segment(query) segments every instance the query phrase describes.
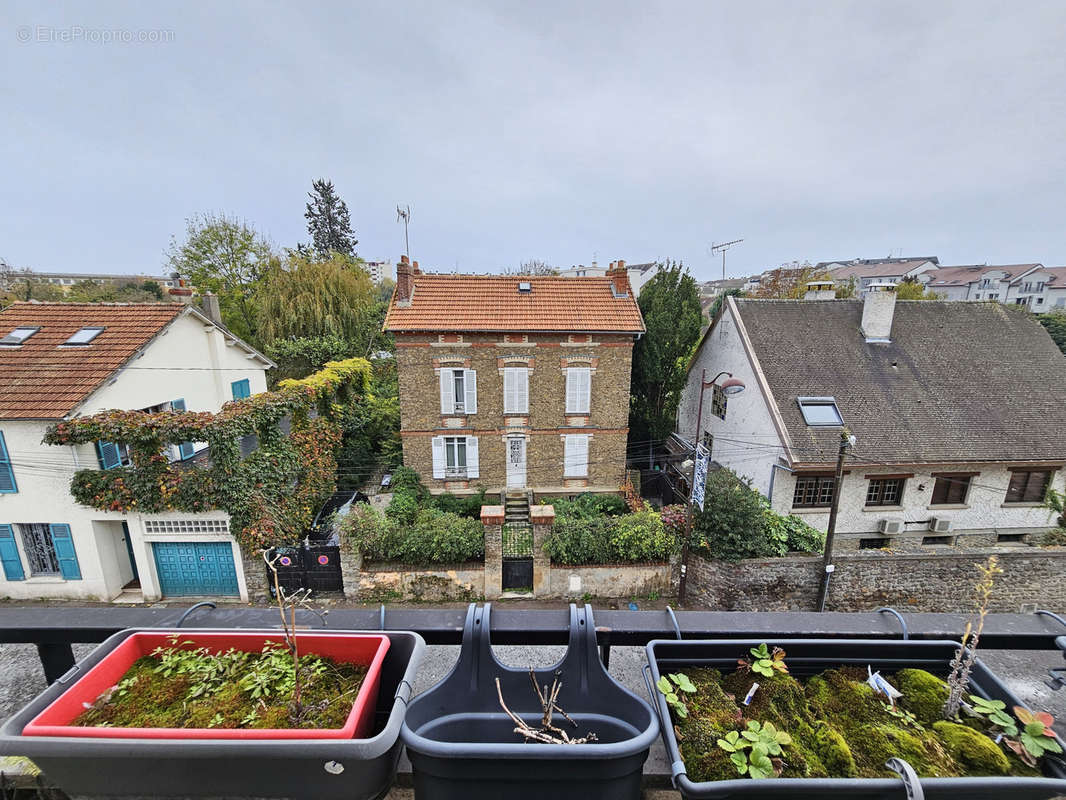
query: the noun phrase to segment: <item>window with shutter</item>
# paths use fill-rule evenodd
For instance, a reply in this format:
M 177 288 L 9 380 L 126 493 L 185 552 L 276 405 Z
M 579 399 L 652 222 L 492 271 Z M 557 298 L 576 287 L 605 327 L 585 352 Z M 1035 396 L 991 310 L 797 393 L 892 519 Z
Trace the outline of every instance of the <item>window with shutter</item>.
M 231 382 L 231 390 L 233 399 L 238 400 L 250 397 L 250 379 L 244 379 L 242 380 Z
M 471 415 L 477 413 L 477 378 L 475 370 L 464 370 L 465 388 L 465 413 Z
M 566 413 L 575 414 L 588 414 L 590 407 L 590 385 L 591 369 L 587 367 L 569 367 L 566 373 Z
M 972 476 L 968 474 L 940 474 L 935 476 L 935 481 L 930 505 L 959 505 L 965 503 Z
M 589 439 L 588 435 L 576 434 L 570 434 L 565 437 L 564 446 L 564 477 L 588 477 L 588 445 Z
M 17 493 L 18 491 L 10 457 L 7 448 L 3 433 L 0 431 L 0 493 Z
M 473 479 L 479 477 L 479 446 L 478 437 L 466 437 L 467 478 Z
M 81 575 L 70 526 L 66 524 L 53 524 L 49 526 L 53 545 L 62 577 L 67 580 L 81 580 Z
M 440 391 L 441 413 L 445 415 L 455 414 L 455 395 L 453 377 L 453 370 L 442 368 L 440 371 Z
M 193 442 L 183 442 L 178 446 L 179 460 L 185 460 L 191 457 L 195 454 L 195 448 Z M 183 397 L 171 402 L 171 409 L 175 411 L 186 411 L 186 405 Z
M 504 368 L 504 414 L 528 414 L 528 368 Z
M 446 474 L 446 466 L 444 437 L 438 436 L 432 438 L 432 473 L 434 479 L 444 479 Z
M 1043 503 L 1052 474 L 1051 470 L 1016 470 L 1011 472 L 1011 476 L 1005 500 L 1006 503 Z
M 0 528 L 0 560 L 5 578 L 10 581 L 20 581 L 25 579 L 25 574 L 15 538 L 12 526 L 4 523 Z

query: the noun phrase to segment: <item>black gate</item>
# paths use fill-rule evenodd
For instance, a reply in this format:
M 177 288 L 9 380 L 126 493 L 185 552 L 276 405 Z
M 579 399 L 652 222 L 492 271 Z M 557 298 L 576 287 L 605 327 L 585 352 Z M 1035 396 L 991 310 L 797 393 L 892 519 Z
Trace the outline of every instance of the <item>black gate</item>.
M 533 587 L 533 530 L 531 525 L 522 523 L 512 523 L 502 526 L 502 591 L 524 591 L 531 592 Z
M 270 558 L 276 558 L 275 565 L 278 571 L 278 581 L 285 592 L 291 592 L 302 589 L 308 589 L 315 593 L 343 591 L 343 580 L 341 571 L 339 546 L 313 545 L 297 547 L 279 547 L 271 551 Z M 274 581 L 272 572 L 267 567 L 267 576 L 272 595 L 274 592 Z

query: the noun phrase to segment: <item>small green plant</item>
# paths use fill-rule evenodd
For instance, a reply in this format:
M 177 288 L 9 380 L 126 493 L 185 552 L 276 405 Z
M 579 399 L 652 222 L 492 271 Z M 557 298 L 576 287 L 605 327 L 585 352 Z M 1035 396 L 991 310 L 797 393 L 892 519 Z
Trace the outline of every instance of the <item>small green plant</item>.
M 900 720 L 905 724 L 919 731 L 925 730 L 915 715 L 909 711 L 888 703 L 883 703 L 885 710 L 892 716 Z
M 736 768 L 738 773 L 756 779 L 766 778 L 780 773 L 781 769 L 780 758 L 776 763 L 770 756 L 780 757 L 783 753 L 782 747 L 792 743 L 792 737 L 786 732 L 777 730 L 770 721 L 764 724 L 754 720 L 747 722 L 745 730 L 728 732 L 725 737 L 717 740 L 717 747 L 730 754 L 730 759 Z
M 1062 749 L 1055 737 L 1051 726 L 1054 720 L 1052 716 L 1045 712 L 1032 712 L 1020 706 L 1013 706 L 1014 713 L 1023 726 L 1018 741 L 1008 739 L 1003 742 L 1030 765 L 1035 766 L 1036 760 L 1048 753 L 1063 753 Z
M 682 701 L 678 692 L 692 694 L 697 691 L 695 686 L 685 674 L 681 673 L 662 675 L 656 685 L 658 690 L 664 695 L 667 703 L 681 719 L 688 718 L 688 709 L 686 704 Z
M 738 659 L 738 666 L 751 669 L 755 673 L 768 677 L 772 676 L 774 672 L 788 673 L 788 669 L 784 661 L 786 653 L 783 649 L 775 647 L 771 652 L 765 642 L 758 646 L 751 648 L 749 652 L 754 659 L 750 662 L 746 659 Z
M 1014 737 L 1018 735 L 1018 730 L 1015 721 L 1006 711 L 1006 704 L 999 700 L 990 700 L 973 695 L 969 696 L 972 711 L 979 716 L 985 718 L 989 723 L 998 728 L 1007 736 Z

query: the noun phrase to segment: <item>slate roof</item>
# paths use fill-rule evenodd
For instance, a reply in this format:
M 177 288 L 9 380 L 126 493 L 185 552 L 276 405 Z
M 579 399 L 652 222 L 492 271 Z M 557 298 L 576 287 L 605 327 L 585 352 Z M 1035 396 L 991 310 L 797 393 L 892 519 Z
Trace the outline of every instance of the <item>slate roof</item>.
M 896 301 L 890 344 L 867 344 L 860 332 L 863 302 L 854 300 L 800 301 L 733 298 L 793 444 L 795 462 L 835 463 L 840 430 L 808 428 L 796 403 L 799 396 L 834 396 L 846 425 L 858 439 L 853 460 L 902 464 L 1013 461 L 1066 460 L 1066 360 L 1041 325 L 1028 314 L 1002 305 L 932 301 Z
M 59 419 L 70 413 L 140 349 L 186 309 L 183 304 L 101 304 L 16 302 L 0 313 L 0 337 L 8 335 L 14 328 L 40 326 L 40 330 L 18 347 L 0 346 L 0 419 Z M 85 346 L 61 346 L 82 327 L 104 327 L 104 331 Z
M 916 259 L 905 261 L 894 260 L 885 262 L 846 264 L 831 271 L 832 276 L 836 279 L 890 277 L 903 275 L 912 270 L 932 261 L 932 259 Z
M 611 277 L 457 275 L 418 273 L 413 276 L 414 290 L 409 307 L 401 307 L 394 296 L 384 322 L 384 329 L 395 331 L 541 331 L 642 333 L 644 328 L 639 308 L 631 290 L 623 297 L 614 297 Z M 519 282 L 530 282 L 532 292 L 522 294 L 518 289 Z

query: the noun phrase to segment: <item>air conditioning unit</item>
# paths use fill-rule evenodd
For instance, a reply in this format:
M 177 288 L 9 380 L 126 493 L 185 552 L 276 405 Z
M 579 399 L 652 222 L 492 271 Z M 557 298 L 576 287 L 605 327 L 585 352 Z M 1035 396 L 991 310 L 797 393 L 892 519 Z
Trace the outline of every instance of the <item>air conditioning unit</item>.
M 929 531 L 936 533 L 949 533 L 952 529 L 952 524 L 949 519 L 939 518 L 930 519 L 928 527 Z
M 880 520 L 879 527 L 880 534 L 899 534 L 903 532 L 904 522 L 901 518 L 885 518 Z

